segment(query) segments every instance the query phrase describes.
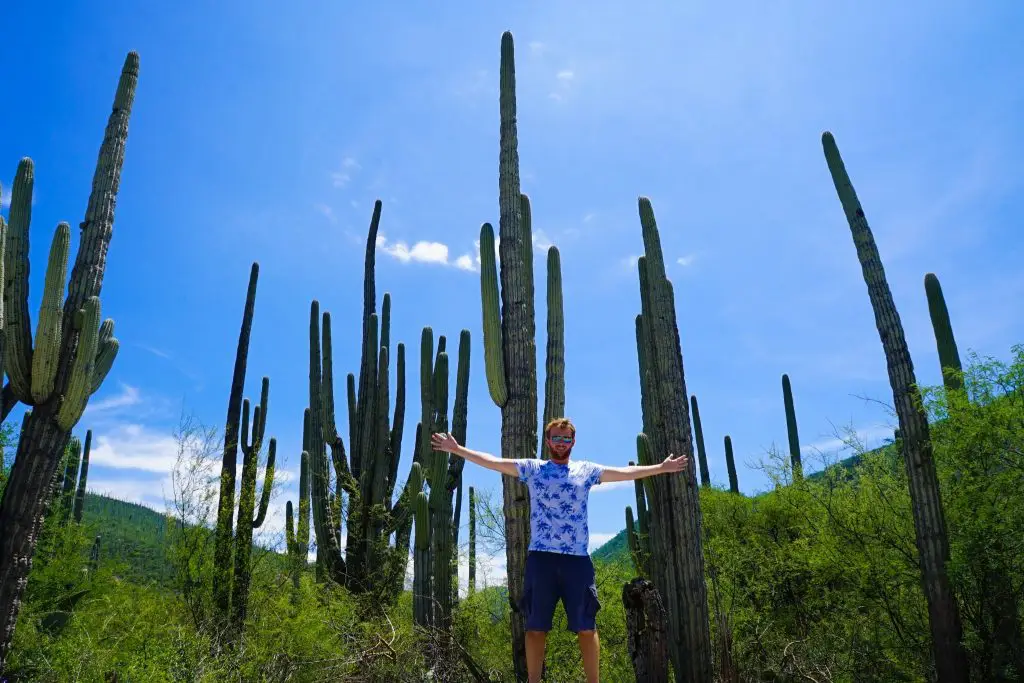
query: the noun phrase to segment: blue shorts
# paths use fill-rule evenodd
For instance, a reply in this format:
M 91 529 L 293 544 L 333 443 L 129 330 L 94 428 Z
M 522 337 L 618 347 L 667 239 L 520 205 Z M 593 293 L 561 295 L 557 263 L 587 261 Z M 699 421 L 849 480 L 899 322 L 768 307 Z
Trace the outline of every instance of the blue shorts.
M 525 565 L 524 593 L 518 605 L 525 618 L 525 630 L 530 631 L 551 631 L 554 611 L 560 598 L 567 616 L 567 630 L 574 632 L 596 630 L 596 614 L 600 608 L 593 564 L 589 555 L 575 555 L 529 550 Z

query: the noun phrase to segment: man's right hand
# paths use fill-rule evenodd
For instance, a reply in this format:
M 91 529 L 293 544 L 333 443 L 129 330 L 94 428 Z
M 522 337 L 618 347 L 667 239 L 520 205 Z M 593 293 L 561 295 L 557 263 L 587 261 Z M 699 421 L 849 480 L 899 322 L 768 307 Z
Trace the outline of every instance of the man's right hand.
M 456 439 L 449 433 L 436 433 L 431 435 L 431 445 L 433 450 L 451 453 L 456 453 L 460 446 Z

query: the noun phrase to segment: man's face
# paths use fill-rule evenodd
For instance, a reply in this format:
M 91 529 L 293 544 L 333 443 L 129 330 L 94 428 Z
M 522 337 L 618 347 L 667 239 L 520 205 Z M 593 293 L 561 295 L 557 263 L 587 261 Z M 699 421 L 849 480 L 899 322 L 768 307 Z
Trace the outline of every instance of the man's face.
M 548 431 L 547 438 L 547 443 L 550 453 L 550 459 L 558 463 L 565 463 L 569 459 L 572 448 L 574 444 L 574 436 L 571 429 L 564 427 L 553 427 Z

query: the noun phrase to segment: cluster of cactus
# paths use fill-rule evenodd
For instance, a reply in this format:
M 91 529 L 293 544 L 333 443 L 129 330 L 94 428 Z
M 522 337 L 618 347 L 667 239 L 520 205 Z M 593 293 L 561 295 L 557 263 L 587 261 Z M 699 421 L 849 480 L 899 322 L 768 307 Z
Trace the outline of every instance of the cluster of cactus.
M 34 175 L 32 160 L 24 159 L 19 165 L 12 191 L 8 224 L 0 223 L 0 252 L 3 312 L 0 316 L 0 338 L 4 339 L 0 362 L 10 381 L 3 391 L 2 417 L 7 415 L 17 400 L 34 407 L 20 438 L 15 463 L 0 501 L 0 673 L 4 668 L 37 540 L 36 533 L 49 506 L 51 486 L 73 429 L 83 413 L 91 395 L 99 388 L 111 367 L 118 348 L 111 320 L 100 324 L 100 296 L 114 220 L 115 207 L 139 67 L 138 55 L 131 51 L 125 60 L 100 150 L 84 219 L 80 226 L 79 247 L 69 279 L 66 275 L 71 231 L 67 223 L 59 224 L 51 245 L 33 349 L 28 305 L 29 237 Z
M 412 509 L 421 481 L 419 473 L 420 448 L 414 456 L 414 463 L 398 501 L 392 501 L 397 478 L 405 416 L 405 346 L 397 344 L 397 385 L 393 421 L 390 417 L 390 334 L 391 296 L 385 292 L 380 316 L 376 313 L 375 274 L 375 251 L 382 204 L 376 201 L 367 240 L 364 273 L 361 362 L 358 380 L 351 372 L 347 377 L 347 396 L 350 453 L 346 454 L 344 439 L 336 428 L 330 313 L 320 314 L 318 300 L 311 303 L 308 437 L 305 447 L 308 460 L 312 523 L 317 546 L 317 562 L 322 576 L 355 592 L 370 592 L 383 598 L 395 595 L 401 588 L 406 569 L 412 525 Z M 347 538 L 344 553 L 341 548 L 342 498 L 347 495 Z M 334 491 L 326 450 L 328 444 L 331 448 Z M 390 534 L 395 534 L 395 546 L 389 546 Z
M 221 467 L 217 525 L 215 531 L 214 568 L 216 576 L 214 583 L 214 601 L 228 635 L 240 634 L 246 617 L 251 573 L 251 555 L 253 530 L 261 527 L 266 517 L 274 477 L 276 454 L 276 440 L 271 437 L 267 450 L 264 483 L 256 511 L 256 489 L 260 455 L 263 449 L 269 397 L 269 378 L 263 377 L 259 404 L 251 410 L 249 400 L 243 397 L 259 270 L 259 263 L 252 263 L 241 328 L 237 346 L 224 435 L 224 447 Z M 236 525 L 235 497 L 238 451 L 240 447 L 243 460 L 238 496 Z
M 457 559 L 457 535 L 460 524 L 462 484 L 462 472 L 466 460 L 458 456 L 433 450 L 429 443 L 432 434 L 450 432 L 459 443 L 465 443 L 467 428 L 471 337 L 469 330 L 462 330 L 459 342 L 455 397 L 449 427 L 449 365 L 445 336 L 439 336 L 436 352 L 433 347 L 433 330 L 425 326 L 421 338 L 421 397 L 422 419 L 418 447 L 425 456 L 423 462 L 426 482 L 429 487 L 429 496 L 422 492 L 417 493 L 416 512 L 416 547 L 414 555 L 414 620 L 417 624 L 445 629 L 450 625 L 452 609 L 456 599 Z
M 712 661 L 707 593 L 702 546 L 702 520 L 693 457 L 691 426 L 672 284 L 667 277 L 658 231 L 650 201 L 641 196 L 639 206 L 645 254 L 638 259 L 641 305 L 636 325 L 643 423 L 643 432 L 649 439 L 650 463 L 659 463 L 669 454 L 685 455 L 691 462 L 685 473 L 653 478 L 647 496 L 650 559 L 648 565 L 652 579 L 662 596 L 669 617 L 670 653 L 677 680 L 710 680 Z
M 956 598 L 951 586 L 947 566 L 950 550 L 927 417 L 921 399 L 909 350 L 900 318 L 893 299 L 875 241 L 832 134 L 827 131 L 821 136 L 824 156 L 852 235 L 884 352 L 900 430 L 901 451 L 905 459 L 924 589 L 927 601 L 936 672 L 939 680 L 959 681 L 968 680 L 967 656 L 962 641 L 962 624 Z
M 517 138 L 514 46 L 512 34 L 505 31 L 501 40 L 499 99 L 500 117 L 499 188 L 500 292 L 493 227 L 485 222 L 480 232 L 481 290 L 486 375 L 490 395 L 502 413 L 502 458 L 532 457 L 540 449 L 541 458 L 547 456 L 538 436 L 533 247 L 530 204 L 526 195 L 521 192 Z M 548 319 L 544 418 L 561 417 L 565 409 L 564 352 L 560 258 L 555 246 L 548 249 Z M 527 489 L 523 483 L 508 477 L 502 479 L 506 537 L 506 561 L 511 605 L 516 605 L 523 593 L 523 574 L 529 538 Z M 513 667 L 518 678 L 526 678 L 524 617 L 516 609 L 512 616 Z
M 92 436 L 92 430 L 87 430 L 84 445 L 77 438 L 72 437 L 67 448 L 66 463 L 60 493 L 60 519 L 63 524 L 73 519 L 74 523 L 80 523 L 82 519 L 87 482 Z

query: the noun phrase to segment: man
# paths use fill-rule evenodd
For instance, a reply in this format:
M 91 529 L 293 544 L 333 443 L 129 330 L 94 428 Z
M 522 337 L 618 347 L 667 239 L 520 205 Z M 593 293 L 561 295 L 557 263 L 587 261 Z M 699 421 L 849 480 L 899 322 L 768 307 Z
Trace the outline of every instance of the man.
M 600 609 L 593 565 L 588 550 L 589 540 L 587 502 L 590 488 L 596 484 L 639 479 L 659 474 L 682 472 L 687 464 L 686 456 L 670 456 L 659 464 L 648 466 L 609 467 L 586 461 L 569 461 L 576 434 L 574 424 L 567 418 L 555 418 L 545 428 L 545 439 L 551 459 L 506 459 L 464 448 L 449 434 L 433 434 L 431 440 L 433 449 L 451 453 L 489 469 L 518 478 L 527 484 L 531 507 L 530 524 L 531 538 L 526 561 L 523 596 L 518 605 L 525 617 L 527 662 L 530 683 L 540 683 L 547 634 L 551 629 L 554 610 L 560 598 L 566 611 L 568 629 L 577 635 L 588 683 L 598 683 L 599 641 L 596 629 L 596 613 Z

